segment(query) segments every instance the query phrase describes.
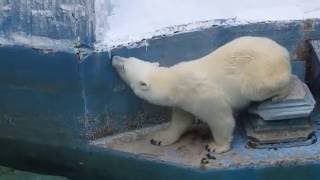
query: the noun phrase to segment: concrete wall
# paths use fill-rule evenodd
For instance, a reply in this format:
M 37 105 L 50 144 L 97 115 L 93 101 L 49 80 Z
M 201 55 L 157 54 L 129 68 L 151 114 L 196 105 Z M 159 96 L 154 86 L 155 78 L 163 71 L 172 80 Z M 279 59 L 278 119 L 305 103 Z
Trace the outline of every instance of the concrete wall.
M 0 16 L 0 48 L 1 64 L 0 68 L 1 92 L 0 111 L 2 115 L 2 124 L 9 127 L 2 130 L 3 134 L 10 134 L 22 138 L 26 137 L 41 141 L 49 139 L 59 144 L 61 136 L 67 142 L 79 142 L 129 130 L 157 124 L 168 120 L 169 113 L 167 109 L 151 105 L 136 97 L 133 93 L 120 79 L 111 66 L 111 55 L 132 56 L 151 61 L 158 61 L 162 65 L 166 66 L 200 57 L 207 54 L 227 42 L 237 37 L 245 35 L 266 36 L 271 38 L 288 48 L 291 53 L 292 59 L 303 59 L 305 39 L 316 38 L 319 33 L 319 20 L 264 22 L 226 25 L 227 19 L 220 24 L 190 31 L 179 31 L 173 34 L 164 34 L 149 39 L 136 42 L 132 46 L 127 44 L 111 48 L 108 44 L 97 53 L 95 39 L 103 34 L 122 27 L 111 23 L 116 19 L 128 18 L 122 23 L 126 23 L 130 16 L 124 12 L 125 8 L 130 15 L 137 9 L 149 12 L 151 7 L 156 4 L 139 1 L 134 4 L 127 2 L 134 9 L 129 9 L 124 1 L 84 1 L 80 0 L 46 1 L 35 0 L 21 1 L 10 1 L 6 0 L 0 2 L 1 11 Z M 194 20 L 201 17 L 215 17 L 214 15 L 201 12 L 193 12 L 197 18 L 193 19 L 187 15 L 183 22 Z M 304 74 L 303 65 L 295 66 L 297 73 Z M 159 13 L 155 9 L 153 21 L 157 25 Z M 186 7 L 197 4 L 191 0 L 186 2 Z M 176 21 L 171 23 L 176 25 L 183 16 L 180 14 Z M 175 11 L 169 11 L 165 19 L 171 17 Z M 232 7 L 235 11 L 241 9 L 242 5 L 238 7 Z M 21 128 L 29 128 L 29 131 L 20 131 Z M 221 8 L 226 8 L 224 4 L 219 4 Z M 207 6 L 199 5 L 200 10 Z M 210 1 L 205 1 L 209 7 Z M 266 7 L 271 7 L 267 2 Z M 178 5 L 178 1 L 173 1 Z
M 112 32 L 111 23 L 105 24 L 103 18 L 97 22 L 97 17 L 108 17 L 105 21 L 110 23 L 116 8 L 112 4 L 119 1 L 108 1 L 92 4 L 92 1 L 71 0 L 59 1 L 40 1 L 35 0 L 19 1 L 0 0 L 0 70 L 0 163 L 21 168 L 52 171 L 63 174 L 74 173 L 87 173 L 94 170 L 102 177 L 119 176 L 123 177 L 123 171 L 129 172 L 128 176 L 137 174 L 139 170 L 146 168 L 146 177 L 153 173 L 159 173 L 160 166 L 175 172 L 180 168 L 164 165 L 156 165 L 137 157 L 128 156 L 111 150 L 92 147 L 88 145 L 89 140 L 121 132 L 161 123 L 168 120 L 169 113 L 168 109 L 151 105 L 136 97 L 120 78 L 111 66 L 111 55 L 132 56 L 151 61 L 158 61 L 162 65 L 166 66 L 200 57 L 209 53 L 225 43 L 237 37 L 245 35 L 265 36 L 273 39 L 289 49 L 292 59 L 304 59 L 306 52 L 305 40 L 318 38 L 320 34 L 320 20 L 268 22 L 260 22 L 228 25 L 228 19 L 213 22 L 221 22 L 220 26 L 214 23 L 201 23 L 186 29 L 176 25 L 163 33 L 151 33 L 150 39 L 142 40 L 138 38 L 125 44 L 113 46 L 103 41 L 94 41 L 99 36 L 104 35 L 104 30 Z M 303 76 L 305 67 L 303 62 L 293 62 L 295 68 L 294 72 Z M 102 11 L 105 7 L 110 10 L 101 15 L 95 10 Z M 192 171 L 180 169 L 185 175 Z M 137 166 L 138 162 L 145 166 Z M 98 25 L 103 29 L 97 30 Z

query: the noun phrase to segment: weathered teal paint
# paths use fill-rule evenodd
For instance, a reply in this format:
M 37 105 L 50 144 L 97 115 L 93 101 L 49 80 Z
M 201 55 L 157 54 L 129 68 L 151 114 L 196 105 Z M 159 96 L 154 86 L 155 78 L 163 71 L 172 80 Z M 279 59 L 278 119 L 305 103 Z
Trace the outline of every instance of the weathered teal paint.
M 0 62 L 0 115 L 1 118 L 0 125 L 1 136 L 15 138 L 30 140 L 35 140 L 46 143 L 65 144 L 79 141 L 81 133 L 81 122 L 79 118 L 83 117 L 84 113 L 83 108 L 83 102 L 79 78 L 77 57 L 73 54 L 60 52 L 46 54 L 38 50 L 27 48 L 12 46 L 14 47 L 1 47 L 0 50 L 1 57 Z
M 110 55 L 106 52 L 100 52 L 90 51 L 87 58 L 80 59 L 76 53 L 56 52 L 46 52 L 25 47 L 15 46 L 0 46 L 0 164 L 30 170 L 63 175 L 76 179 L 151 179 L 194 179 L 280 179 L 290 176 L 294 179 L 319 179 L 319 162 L 314 162 L 307 165 L 291 165 L 285 168 L 282 164 L 273 167 L 220 169 L 206 169 L 186 167 L 175 164 L 171 164 L 128 154 L 108 149 L 103 149 L 88 145 L 88 138 L 96 138 L 100 136 L 152 125 L 165 121 L 168 116 L 168 110 L 160 107 L 153 106 L 137 98 L 121 80 L 111 66 Z M 227 42 L 237 37 L 245 35 L 266 36 L 271 38 L 288 48 L 293 58 L 300 58 L 298 54 L 300 45 L 307 39 L 320 37 L 320 21 L 313 21 L 312 29 L 306 29 L 303 23 L 299 21 L 282 23 L 260 23 L 229 27 L 225 26 L 214 27 L 196 32 L 183 33 L 168 37 L 157 37 L 148 41 L 148 48 L 142 47 L 135 48 L 119 47 L 111 51 L 111 55 L 132 56 L 151 61 L 157 61 L 164 66 L 168 66 L 184 60 L 190 60 L 205 55 Z M 294 72 L 304 77 L 304 63 L 300 62 L 294 63 Z M 77 53 L 78 47 L 72 47 Z M 165 114 L 162 118 L 158 117 Z
M 41 1 L 33 0 L 29 1 L 21 0 L 17 0 L 13 1 L 9 0 L 1 0 L 0 5 L 1 9 L 0 14 L 0 37 L 2 36 L 10 39 L 15 33 L 27 36 L 41 36 L 56 39 L 67 39 L 76 42 L 92 45 L 95 41 L 94 28 L 94 1 L 76 0 L 50 1 Z

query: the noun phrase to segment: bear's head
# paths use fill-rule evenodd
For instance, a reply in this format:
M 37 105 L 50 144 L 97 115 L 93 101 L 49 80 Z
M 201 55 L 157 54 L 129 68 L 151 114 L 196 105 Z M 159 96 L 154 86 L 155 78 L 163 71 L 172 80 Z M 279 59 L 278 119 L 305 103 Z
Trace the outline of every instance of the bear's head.
M 132 57 L 126 58 L 118 56 L 114 56 L 112 59 L 112 65 L 117 71 L 120 76 L 130 87 L 137 96 L 148 101 L 148 102 L 159 105 L 166 106 L 171 105 L 170 98 L 168 92 L 167 83 L 161 80 L 162 78 L 160 74 L 160 69 L 165 69 L 159 66 L 159 63 L 148 62 Z

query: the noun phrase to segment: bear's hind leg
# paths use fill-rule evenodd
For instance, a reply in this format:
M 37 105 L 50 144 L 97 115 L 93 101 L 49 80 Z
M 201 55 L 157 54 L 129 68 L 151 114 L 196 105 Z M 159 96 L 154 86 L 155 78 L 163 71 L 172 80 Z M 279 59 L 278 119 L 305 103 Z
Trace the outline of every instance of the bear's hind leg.
M 172 111 L 172 115 L 170 125 L 167 129 L 158 132 L 154 134 L 154 135 L 150 142 L 151 144 L 156 145 L 163 146 L 172 144 L 176 142 L 191 126 L 193 122 L 193 115 L 179 108 L 173 108 Z
M 278 94 L 272 97 L 272 101 L 278 101 L 286 98 L 289 94 L 289 86 L 284 87 L 282 90 L 280 90 Z
M 285 98 L 288 95 L 290 82 L 291 82 L 291 77 L 289 69 L 290 64 L 284 69 L 280 71 L 279 68 L 277 71 L 266 68 L 261 65 L 261 67 L 252 64 L 250 69 L 247 69 L 245 73 L 241 76 L 241 94 L 249 100 L 254 101 L 262 101 L 267 99 L 272 98 L 272 100 L 276 100 Z M 255 66 L 256 68 L 258 69 L 254 70 Z

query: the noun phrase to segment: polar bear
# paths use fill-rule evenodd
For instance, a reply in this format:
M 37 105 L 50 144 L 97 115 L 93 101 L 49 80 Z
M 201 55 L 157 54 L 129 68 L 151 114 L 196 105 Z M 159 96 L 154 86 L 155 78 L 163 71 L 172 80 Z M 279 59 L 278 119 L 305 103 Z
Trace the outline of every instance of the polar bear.
M 133 57 L 127 58 L 118 56 L 114 56 L 112 60 L 112 64 L 120 76 L 132 89 L 137 96 L 153 104 L 172 107 L 172 115 L 170 125 L 168 128 L 155 134 L 151 141 L 152 144 L 162 146 L 169 145 L 177 141 L 183 133 L 187 131 L 192 124 L 194 116 L 207 123 L 214 138 L 205 148 L 210 152 L 222 153 L 229 150 L 235 126 L 235 122 L 233 114 L 238 110 L 245 107 L 252 101 L 261 101 L 270 98 L 274 100 L 283 98 L 288 95 L 288 89 L 291 77 L 291 68 L 288 51 L 283 47 L 274 41 L 264 37 L 255 37 L 247 36 L 235 39 L 203 57 L 193 60 L 179 63 L 170 67 L 162 67 L 157 63 L 148 62 Z

